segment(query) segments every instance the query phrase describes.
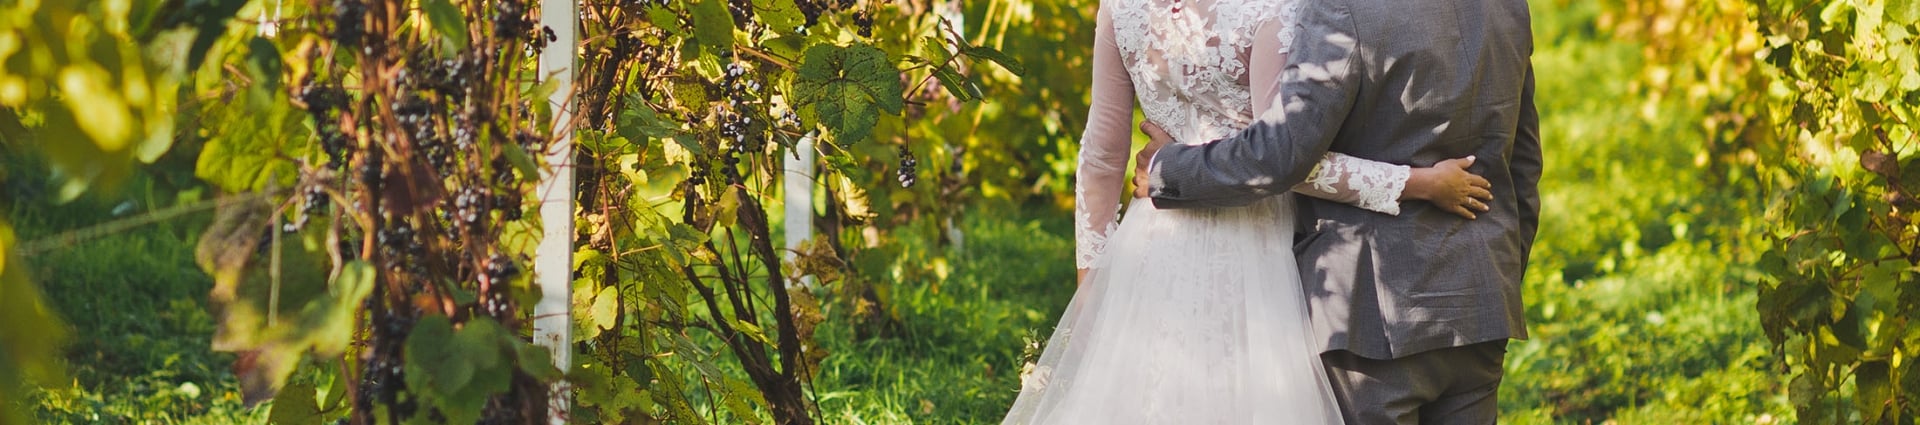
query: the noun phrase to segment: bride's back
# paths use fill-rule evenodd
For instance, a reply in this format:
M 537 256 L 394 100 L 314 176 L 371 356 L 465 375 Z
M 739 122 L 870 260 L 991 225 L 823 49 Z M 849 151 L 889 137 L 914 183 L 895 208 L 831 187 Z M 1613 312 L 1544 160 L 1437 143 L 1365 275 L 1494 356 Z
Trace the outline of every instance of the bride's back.
M 1249 77 L 1252 47 L 1257 35 L 1280 36 L 1291 31 L 1261 32 L 1262 25 L 1291 25 L 1292 19 L 1281 14 L 1289 13 L 1294 0 L 1105 0 L 1101 7 L 1109 8 L 1115 38 L 1145 117 L 1169 131 L 1180 141 L 1194 143 L 1224 137 L 1254 121 Z

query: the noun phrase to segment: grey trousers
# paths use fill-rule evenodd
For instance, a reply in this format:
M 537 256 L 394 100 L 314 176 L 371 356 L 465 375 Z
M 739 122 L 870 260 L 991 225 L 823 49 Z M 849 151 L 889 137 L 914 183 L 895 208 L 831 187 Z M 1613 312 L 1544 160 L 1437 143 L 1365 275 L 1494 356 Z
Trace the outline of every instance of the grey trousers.
M 1503 362 L 1507 341 L 1501 340 L 1429 351 L 1391 360 L 1365 358 L 1344 350 L 1323 353 L 1322 358 L 1346 423 L 1352 425 L 1479 425 L 1496 423 L 1498 415 L 1497 392 L 1503 373 Z

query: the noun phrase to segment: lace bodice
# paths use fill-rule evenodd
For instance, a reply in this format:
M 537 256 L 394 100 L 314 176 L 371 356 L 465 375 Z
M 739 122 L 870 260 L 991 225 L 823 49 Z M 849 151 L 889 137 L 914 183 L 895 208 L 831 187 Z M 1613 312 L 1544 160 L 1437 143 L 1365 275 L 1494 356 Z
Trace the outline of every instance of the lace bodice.
M 1123 195 L 1132 135 L 1132 107 L 1136 98 L 1147 119 L 1161 126 L 1182 143 L 1200 143 L 1229 136 L 1248 125 L 1270 105 L 1288 50 L 1299 5 L 1296 0 L 1105 0 L 1100 5 L 1093 64 L 1092 100 L 1078 162 L 1076 228 L 1078 268 L 1090 268 L 1106 246 L 1106 236 L 1113 231 Z M 1408 168 L 1331 153 L 1295 191 L 1389 214 L 1398 214 L 1398 198 L 1408 176 Z

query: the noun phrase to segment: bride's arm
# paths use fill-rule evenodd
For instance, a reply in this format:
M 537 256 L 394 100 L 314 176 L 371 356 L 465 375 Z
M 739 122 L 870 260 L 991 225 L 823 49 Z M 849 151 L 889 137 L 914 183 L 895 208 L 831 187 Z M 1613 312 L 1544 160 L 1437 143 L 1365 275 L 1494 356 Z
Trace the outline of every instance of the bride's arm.
M 1471 157 L 1443 161 L 1430 168 L 1414 168 L 1369 160 L 1335 152 L 1328 152 L 1314 167 L 1305 180 L 1292 188 L 1294 192 L 1347 204 L 1390 215 L 1399 214 L 1399 200 L 1427 200 L 1446 210 L 1471 219 L 1476 211 L 1485 211 L 1490 195 L 1487 180 L 1464 170 L 1473 163 Z M 1288 55 L 1287 46 L 1292 36 L 1292 28 L 1300 1 L 1280 1 L 1279 10 L 1256 29 L 1249 59 L 1249 79 L 1255 116 L 1262 116 L 1270 109 L 1280 87 L 1280 80 Z
M 1115 229 L 1130 151 L 1134 98 L 1133 86 L 1114 40 L 1114 32 L 1107 7 L 1104 3 L 1099 7 L 1092 63 L 1091 101 L 1077 162 L 1076 194 L 1076 264 L 1083 277 L 1104 250 L 1108 234 Z

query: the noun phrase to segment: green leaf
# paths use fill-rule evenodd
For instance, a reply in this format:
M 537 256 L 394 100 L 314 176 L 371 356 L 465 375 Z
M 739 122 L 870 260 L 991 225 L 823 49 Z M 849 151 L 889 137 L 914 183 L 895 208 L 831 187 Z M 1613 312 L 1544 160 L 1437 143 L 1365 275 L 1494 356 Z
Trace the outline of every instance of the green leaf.
M 324 316 L 321 322 L 314 325 L 312 333 L 312 344 L 316 353 L 325 356 L 337 355 L 344 352 L 351 342 L 356 325 L 357 312 L 364 299 L 371 294 L 374 284 L 375 269 L 366 261 L 356 260 L 348 263 L 342 268 L 339 278 L 334 281 L 329 290 L 331 298 L 310 305 L 323 308 Z
M 969 101 L 981 98 L 982 94 L 976 86 L 970 85 L 970 81 L 956 71 L 949 67 L 934 68 L 934 76 L 946 90 L 960 101 Z
M 539 171 L 537 166 L 531 155 L 522 146 L 517 143 L 500 143 L 503 152 L 509 161 L 522 176 L 540 176 Z
M 1891 421 L 1883 416 L 1888 415 L 1887 407 L 1900 403 L 1895 396 L 1896 391 L 1891 382 L 1891 373 L 1888 363 L 1881 361 L 1866 361 L 1859 364 L 1854 373 L 1857 390 L 1855 400 L 1856 408 L 1864 415 L 1862 423 L 1886 423 Z
M 763 344 L 773 345 L 772 341 L 768 338 L 761 327 L 753 323 L 737 319 L 735 319 L 733 324 L 734 328 L 750 338 Z
M 473 375 L 473 366 L 467 362 L 458 351 L 451 349 L 453 334 L 452 323 L 444 316 L 432 315 L 420 319 L 409 334 L 404 347 L 405 362 L 408 372 L 406 378 L 409 388 L 422 388 L 453 389 L 466 385 Z
M 972 58 L 989 60 L 1017 76 L 1024 76 L 1026 72 L 1026 68 L 1015 59 L 1005 54 L 994 48 L 981 46 L 969 46 L 961 53 Z
M 732 50 L 733 45 L 733 37 L 734 23 L 732 14 L 727 10 L 727 0 L 698 0 L 692 11 L 694 37 L 711 52 L 715 53 Z
M 451 348 L 463 355 L 465 361 L 474 366 L 475 371 L 485 371 L 502 365 L 502 341 L 509 337 L 493 318 L 479 317 L 468 320 L 459 330 L 455 331 Z
M 677 131 L 677 125 L 662 119 L 642 95 L 632 94 L 624 101 L 627 107 L 620 113 L 620 126 L 619 133 L 629 141 L 639 141 L 654 138 L 664 138 L 672 136 Z
M 342 407 L 341 403 L 346 400 L 347 387 L 346 382 L 350 378 L 342 376 L 337 370 L 322 368 L 321 371 L 322 375 L 327 378 L 327 390 L 322 397 L 323 401 L 318 406 L 319 410 L 326 411 L 334 410 Z
M 646 14 L 649 22 L 656 28 L 664 29 L 674 35 L 683 37 L 687 35 L 685 25 L 681 24 L 679 16 L 672 11 L 663 6 L 653 5 L 649 5 L 646 10 Z
M 271 424 L 282 425 L 316 425 L 323 422 L 316 402 L 315 389 L 310 383 L 297 382 L 284 387 L 275 398 L 268 420 Z
M 554 365 L 548 348 L 528 343 L 520 342 L 515 345 L 516 349 L 516 359 L 518 368 L 534 378 L 543 381 L 550 381 L 562 378 L 562 374 Z
M 446 39 L 453 44 L 456 50 L 466 49 L 469 43 L 466 21 L 460 10 L 448 0 L 422 0 L 422 6 L 432 27 Z
M 766 25 L 776 33 L 785 34 L 792 34 L 805 25 L 805 17 L 799 9 L 794 0 L 753 0 L 754 11 L 759 21 Z
M 808 37 L 803 35 L 786 35 L 762 42 L 762 46 L 774 55 L 787 58 L 800 56 L 802 50 L 808 43 Z
M 249 62 L 257 76 L 269 87 L 281 87 L 282 83 L 281 79 L 285 69 L 285 64 L 277 48 L 270 40 L 260 37 L 254 37 L 249 43 Z
M 1912 0 L 1887 0 L 1885 7 L 1885 11 L 1892 22 L 1902 22 L 1907 23 L 1920 22 L 1920 1 Z
M 952 53 L 946 48 L 946 43 L 939 37 L 928 36 L 921 38 L 922 48 L 925 54 L 928 55 L 925 59 L 931 64 L 937 67 L 945 67 L 952 57 Z
M 227 29 L 227 21 L 223 19 L 215 19 L 200 26 L 190 45 L 185 69 L 192 70 L 198 69 L 207 57 L 208 53 L 214 45 L 225 33 Z
M 846 47 L 819 45 L 809 48 L 799 68 L 790 94 L 795 97 L 803 116 L 827 127 L 841 144 L 849 144 L 866 139 L 877 122 L 880 111 L 898 115 L 904 108 L 900 71 L 889 62 L 885 52 L 865 43 Z

